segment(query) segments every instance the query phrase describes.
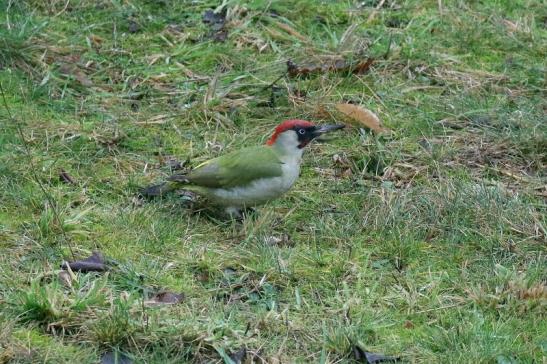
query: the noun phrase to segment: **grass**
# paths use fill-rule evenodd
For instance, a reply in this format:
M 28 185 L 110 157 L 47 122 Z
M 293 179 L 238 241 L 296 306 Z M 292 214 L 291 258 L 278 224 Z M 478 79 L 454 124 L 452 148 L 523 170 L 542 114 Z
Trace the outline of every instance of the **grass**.
M 351 362 L 352 345 L 358 343 L 370 351 L 401 356 L 408 363 L 538 363 L 547 360 L 546 215 L 547 124 L 545 119 L 546 11 L 541 1 L 375 1 L 353 2 L 280 1 L 226 2 L 228 36 L 225 42 L 212 41 L 213 31 L 201 21 L 203 12 L 220 4 L 210 1 L 25 1 L 1 3 L 0 79 L 13 119 L 0 107 L 0 324 L 0 362 L 97 362 L 105 352 L 118 351 L 141 363 L 228 362 L 227 355 L 247 347 L 247 360 L 272 363 L 307 362 Z M 310 146 L 299 182 L 285 197 L 260 209 L 258 215 L 241 223 L 218 220 L 205 211 L 192 211 L 179 195 L 151 202 L 136 199 L 138 188 L 170 175 L 170 160 L 189 160 L 192 165 L 241 146 L 263 143 L 279 120 L 298 117 L 321 122 L 345 121 L 334 104 L 350 101 L 376 112 L 392 133 L 378 136 L 354 126 L 329 142 Z M 331 56 L 354 60 L 370 57 L 376 60 L 366 75 L 329 72 L 308 77 L 282 78 L 288 58 L 299 64 Z M 62 260 L 71 260 L 71 248 L 78 259 L 98 250 L 118 264 L 106 274 L 75 274 L 69 285 L 58 278 Z M 143 299 L 162 289 L 185 293 L 182 304 L 143 308 Z M 76 183 L 63 183 L 58 176 L 64 169 Z M 16 126 L 21 127 L 31 156 L 26 153 Z

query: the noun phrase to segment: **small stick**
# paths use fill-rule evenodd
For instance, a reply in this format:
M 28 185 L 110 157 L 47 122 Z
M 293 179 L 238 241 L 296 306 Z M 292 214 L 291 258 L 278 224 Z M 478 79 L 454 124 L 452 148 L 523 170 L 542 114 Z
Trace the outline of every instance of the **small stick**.
M 442 0 L 437 0 L 439 12 L 441 17 L 443 17 L 443 12 L 444 14 L 443 9 Z
M 371 13 L 368 18 L 367 21 L 367 23 L 370 23 L 375 18 L 376 14 L 381 7 L 382 7 L 385 2 L 385 0 L 381 0 L 375 8 Z

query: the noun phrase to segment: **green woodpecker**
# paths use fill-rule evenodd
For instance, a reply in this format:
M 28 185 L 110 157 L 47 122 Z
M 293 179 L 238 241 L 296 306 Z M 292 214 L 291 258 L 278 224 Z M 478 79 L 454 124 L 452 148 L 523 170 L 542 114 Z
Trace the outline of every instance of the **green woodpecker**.
M 184 175 L 173 175 L 164 183 L 146 188 L 141 192 L 145 196 L 157 196 L 176 189 L 182 189 L 192 191 L 204 196 L 215 205 L 223 207 L 230 216 L 241 217 L 243 211 L 265 203 L 282 195 L 292 187 L 299 175 L 304 147 L 317 137 L 325 133 L 343 128 L 345 125 L 329 125 L 319 126 L 305 120 L 287 120 L 278 125 L 270 139 L 264 145 L 246 148 L 206 161 Z

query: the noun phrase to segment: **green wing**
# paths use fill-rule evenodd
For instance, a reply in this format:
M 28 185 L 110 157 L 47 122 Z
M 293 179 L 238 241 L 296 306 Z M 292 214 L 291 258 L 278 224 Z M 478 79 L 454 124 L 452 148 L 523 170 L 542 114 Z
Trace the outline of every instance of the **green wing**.
M 247 185 L 253 181 L 262 178 L 278 177 L 282 175 L 282 166 L 283 162 L 279 159 L 273 148 L 265 146 L 258 146 L 244 149 L 230 153 L 208 161 L 200 165 L 183 177 L 192 185 L 214 188 L 228 188 Z

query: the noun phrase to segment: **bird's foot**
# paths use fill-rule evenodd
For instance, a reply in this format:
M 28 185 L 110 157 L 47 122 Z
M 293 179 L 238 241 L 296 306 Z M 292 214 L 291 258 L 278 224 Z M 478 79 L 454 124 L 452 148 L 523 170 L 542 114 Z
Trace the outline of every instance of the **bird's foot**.
M 252 218 L 257 214 L 257 210 L 256 209 L 252 207 L 247 207 L 249 208 L 242 209 L 241 212 L 243 219 Z
M 198 201 L 198 195 L 195 193 L 191 191 L 185 190 L 178 190 L 177 193 L 184 205 L 192 205 Z

